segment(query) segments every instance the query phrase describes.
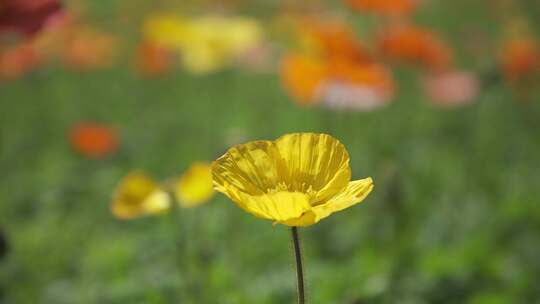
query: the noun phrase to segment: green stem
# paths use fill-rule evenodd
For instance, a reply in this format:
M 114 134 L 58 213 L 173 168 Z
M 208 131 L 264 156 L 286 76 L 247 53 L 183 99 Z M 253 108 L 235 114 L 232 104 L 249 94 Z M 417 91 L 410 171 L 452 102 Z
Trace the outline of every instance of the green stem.
M 302 257 L 300 241 L 299 237 L 298 228 L 293 226 L 291 229 L 294 254 L 296 264 L 297 280 L 298 304 L 305 304 L 305 292 L 304 275 Z
M 181 210 L 179 205 L 174 196 L 171 195 L 173 203 L 173 207 L 170 211 L 175 223 L 173 227 L 175 237 L 177 265 L 180 278 L 183 284 L 180 289 L 180 299 L 189 303 L 194 303 L 197 299 L 197 284 L 196 279 L 197 273 L 193 266 L 193 245 L 191 237 L 192 229 L 192 225 L 191 216 L 186 216 L 186 210 Z

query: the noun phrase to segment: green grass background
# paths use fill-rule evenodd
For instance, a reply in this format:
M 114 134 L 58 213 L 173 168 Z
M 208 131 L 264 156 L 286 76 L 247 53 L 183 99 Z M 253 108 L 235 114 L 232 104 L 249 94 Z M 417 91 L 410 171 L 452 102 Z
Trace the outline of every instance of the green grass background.
M 399 92 L 394 104 L 372 113 L 338 113 L 320 109 L 299 108 L 283 93 L 277 76 L 230 70 L 199 78 L 179 71 L 158 79 L 142 79 L 124 65 L 108 70 L 79 74 L 52 67 L 32 74 L 19 81 L 0 84 L 0 225 L 10 241 L 10 253 L 0 264 L 1 303 L 151 303 L 293 303 L 295 291 L 294 270 L 287 226 L 275 226 L 245 213 L 221 195 L 197 209 L 125 222 L 114 219 L 109 210 L 110 197 L 118 180 L 133 168 L 145 169 L 158 179 L 179 174 L 195 161 L 215 159 L 226 150 L 235 136 L 245 140 L 273 139 L 285 133 L 304 131 L 329 133 L 341 140 L 349 150 L 354 178 L 373 176 L 376 188 L 364 203 L 336 214 L 314 226 L 302 230 L 310 303 L 469 303 L 473 304 L 540 303 L 540 187 L 539 103 L 519 104 L 502 82 L 485 88 L 473 106 L 447 111 L 429 105 L 418 88 L 417 74 L 409 70 L 396 70 Z M 117 154 L 104 160 L 88 160 L 73 152 L 66 137 L 71 126 L 83 119 L 115 125 L 123 141 Z M 443 22 L 436 18 L 443 12 L 436 0 L 432 12 L 420 17 L 440 24 L 455 38 L 460 28 L 451 26 L 460 6 L 446 14 Z

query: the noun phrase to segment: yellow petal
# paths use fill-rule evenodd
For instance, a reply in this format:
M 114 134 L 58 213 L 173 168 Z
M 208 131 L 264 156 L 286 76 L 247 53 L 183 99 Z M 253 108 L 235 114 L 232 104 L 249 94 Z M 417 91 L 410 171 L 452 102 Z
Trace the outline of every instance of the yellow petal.
M 254 141 L 244 144 L 235 146 L 227 151 L 227 153 L 215 161 L 212 166 L 212 171 L 214 183 L 216 190 L 224 193 L 234 200 L 231 196 L 229 192 L 241 192 L 253 196 L 263 195 L 276 188 L 280 183 L 281 179 L 280 177 L 283 166 L 280 162 L 280 157 L 272 142 L 268 141 Z
M 322 203 L 346 187 L 350 180 L 351 174 L 349 163 L 349 156 L 344 146 L 336 139 L 326 134 L 304 133 L 287 134 L 276 140 L 275 144 L 286 166 L 286 173 L 283 177 L 288 185 L 291 185 L 291 190 L 305 193 L 309 193 L 312 197 L 311 203 L 315 205 Z
M 314 224 L 318 221 L 317 220 L 315 213 L 311 210 L 309 210 L 303 214 L 299 217 L 284 221 L 281 221 L 277 223 L 293 227 L 298 227 L 309 226 Z
M 373 183 L 371 178 L 366 178 L 364 179 L 350 182 L 345 189 L 327 202 L 323 204 L 314 207 L 306 212 L 300 217 L 285 221 L 279 222 L 279 223 L 290 226 L 309 226 L 314 224 L 327 217 L 333 213 L 347 208 L 363 201 L 373 188 Z
M 272 193 L 255 196 L 248 195 L 242 192 L 235 193 L 231 198 L 240 207 L 252 214 L 258 217 L 279 222 L 285 221 L 299 217 L 311 208 L 308 196 L 302 193 L 281 191 Z
M 285 220 L 297 217 L 310 208 L 309 197 L 303 193 L 288 192 L 285 185 L 283 185 L 281 176 L 284 168 L 279 154 L 272 141 L 254 141 L 231 148 L 228 152 L 213 163 L 212 170 L 215 188 L 226 195 L 240 207 L 258 217 L 278 221 Z
M 112 211 L 115 216 L 121 219 L 130 219 L 145 215 L 164 212 L 170 208 L 170 199 L 166 192 L 159 187 L 155 182 L 144 173 L 135 171 L 129 174 L 121 181 L 117 188 L 113 198 L 112 207 Z
M 175 194 L 179 203 L 183 207 L 194 207 L 206 202 L 212 197 L 214 193 L 212 181 L 211 164 L 207 163 L 194 163 L 178 181 L 176 185 Z
M 326 203 L 315 207 L 311 210 L 315 213 L 317 222 L 335 212 L 340 211 L 363 201 L 372 190 L 373 188 L 373 182 L 371 178 L 367 178 L 363 179 L 350 182 L 346 188 L 341 192 L 337 194 Z

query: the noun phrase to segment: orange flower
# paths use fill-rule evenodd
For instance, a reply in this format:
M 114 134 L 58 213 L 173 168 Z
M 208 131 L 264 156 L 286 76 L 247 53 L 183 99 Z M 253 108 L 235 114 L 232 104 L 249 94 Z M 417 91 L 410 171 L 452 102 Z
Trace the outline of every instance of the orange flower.
M 372 62 L 355 62 L 355 61 L 340 59 L 342 60 L 334 60 L 330 62 L 329 69 L 329 73 L 333 79 L 348 83 L 355 85 L 365 85 L 374 87 L 386 94 L 391 94 L 394 89 L 393 79 L 389 70 L 383 65 Z
M 307 105 L 316 102 L 317 98 L 318 89 L 327 76 L 327 67 L 325 63 L 315 57 L 298 54 L 287 55 L 283 60 L 281 70 L 281 77 L 283 85 L 290 95 L 294 97 L 300 105 Z
M 324 57 L 334 58 L 336 57 L 347 58 L 352 60 L 365 61 L 370 60 L 370 57 L 368 53 L 357 39 L 353 30 L 345 24 L 337 21 L 330 21 L 322 22 L 321 20 L 309 19 L 305 19 L 299 25 L 301 34 L 308 35 L 313 40 L 320 51 L 320 55 Z
M 511 81 L 515 81 L 520 80 L 530 75 L 540 71 L 540 49 L 538 43 L 532 39 L 524 38 L 519 38 L 506 42 L 503 48 L 501 56 L 501 64 L 505 77 Z
M 71 34 L 73 35 L 67 39 L 63 54 L 64 59 L 67 65 L 77 69 L 84 70 L 94 68 L 104 68 L 111 65 L 114 54 L 114 50 L 116 42 L 115 38 L 108 34 L 97 32 L 90 30 L 80 29 Z
M 408 25 L 406 26 L 392 27 L 385 30 L 380 37 L 378 44 L 381 52 L 390 59 L 402 62 L 417 64 L 422 67 L 427 68 L 433 71 L 442 71 L 448 69 L 452 63 L 453 55 L 451 49 L 445 44 L 431 31 L 415 26 Z
M 30 43 L 23 43 L 5 50 L 0 51 L 0 79 L 16 79 L 29 72 L 39 65 L 41 58 L 34 48 Z
M 300 34 L 300 38 L 305 40 L 311 48 L 306 50 L 304 54 L 298 53 L 284 57 L 281 76 L 284 87 L 297 102 L 302 105 L 308 105 L 321 102 L 334 108 L 353 108 L 361 110 L 371 109 L 386 103 L 392 97 L 394 88 L 393 80 L 390 72 L 387 68 L 374 62 L 372 56 L 362 47 L 353 30 L 342 23 L 335 21 L 322 21 L 308 18 L 300 20 L 298 28 Z
M 410 13 L 416 8 L 418 1 L 412 0 L 345 0 L 346 3 L 352 8 L 358 11 L 363 12 L 370 12 L 382 15 L 401 15 Z
M 138 45 L 135 59 L 135 63 L 138 70 L 144 74 L 150 76 L 155 76 L 166 73 L 172 65 L 174 60 L 174 54 L 166 48 L 151 42 L 144 41 Z
M 342 58 L 323 61 L 313 57 L 295 54 L 285 58 L 282 71 L 282 79 L 284 86 L 300 105 L 307 105 L 322 102 L 331 107 L 340 108 L 372 109 L 386 104 L 393 95 L 394 89 L 394 82 L 390 71 L 382 65 L 372 62 L 361 62 L 349 60 Z
M 312 18 L 304 18 L 296 21 L 295 25 L 299 35 L 299 40 L 306 42 L 307 49 L 302 53 L 296 53 L 285 57 L 282 64 L 281 75 L 283 85 L 288 92 L 299 104 L 304 105 L 312 104 L 320 101 L 321 86 L 335 75 L 330 75 L 330 70 L 334 62 L 345 62 L 348 64 L 356 64 L 370 61 L 371 59 L 367 52 L 356 39 L 354 31 L 345 24 L 335 20 L 327 21 L 323 21 Z
M 330 61 L 329 70 L 330 77 L 321 89 L 322 101 L 323 105 L 337 110 L 344 109 L 367 111 L 378 108 L 387 104 L 393 96 L 394 92 L 394 83 L 392 75 L 388 68 L 380 64 L 372 62 L 367 63 L 341 60 Z
M 119 142 L 118 137 L 116 132 L 108 126 L 91 122 L 84 122 L 78 124 L 73 127 L 70 133 L 70 140 L 74 149 L 81 154 L 89 158 L 103 158 L 113 153 L 117 150 Z

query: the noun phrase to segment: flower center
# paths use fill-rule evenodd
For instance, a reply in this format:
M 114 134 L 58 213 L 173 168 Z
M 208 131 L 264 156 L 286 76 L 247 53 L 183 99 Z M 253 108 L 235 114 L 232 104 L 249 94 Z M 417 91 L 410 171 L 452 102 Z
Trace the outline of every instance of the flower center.
M 294 185 L 288 184 L 284 182 L 280 182 L 273 188 L 268 188 L 266 191 L 267 194 L 271 194 L 279 192 L 297 192 L 305 194 L 310 198 L 310 200 L 316 196 L 317 192 L 318 191 L 314 190 L 312 185 L 308 185 L 307 183 L 303 183 L 296 185 Z

